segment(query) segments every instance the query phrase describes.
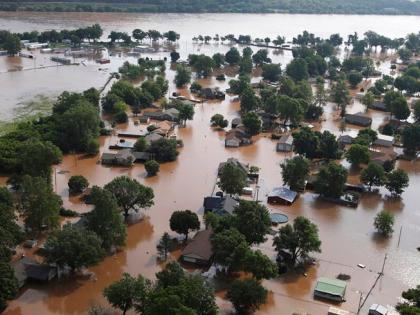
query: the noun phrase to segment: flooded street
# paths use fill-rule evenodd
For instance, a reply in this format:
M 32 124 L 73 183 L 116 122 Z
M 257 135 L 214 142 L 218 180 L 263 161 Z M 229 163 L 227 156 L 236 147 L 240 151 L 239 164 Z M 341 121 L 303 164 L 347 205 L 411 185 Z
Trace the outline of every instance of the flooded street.
M 239 116 L 239 103 L 230 95 L 222 102 L 207 102 L 196 105 L 194 119 L 187 122 L 187 127 L 177 129 L 177 137 L 183 140 L 184 146 L 175 162 L 162 164 L 158 176 L 147 178 L 143 165 L 137 164 L 130 168 L 104 166 L 100 164 L 100 154 L 109 151 L 108 146 L 119 141 L 117 136 L 101 137 L 101 152 L 96 157 L 90 158 L 68 154 L 54 170 L 54 189 L 63 199 L 65 207 L 84 213 L 91 208 L 81 203 L 77 197 L 69 198 L 67 182 L 72 175 L 84 175 L 92 185 L 102 186 L 117 176 L 127 175 L 154 189 L 155 205 L 146 211 L 146 219 L 128 228 L 127 243 L 123 251 L 107 258 L 98 265 L 89 269 L 96 274 L 94 280 L 70 279 L 46 285 L 31 285 L 15 300 L 10 303 L 4 314 L 8 315 L 41 314 L 83 314 L 92 302 L 107 305 L 101 293 L 105 287 L 119 278 L 123 272 L 142 275 L 151 279 L 162 268 L 157 262 L 156 245 L 163 232 L 169 232 L 169 217 L 174 210 L 189 209 L 198 213 L 201 219 L 203 198 L 211 194 L 215 184 L 218 164 L 230 157 L 260 167 L 259 199 L 266 203 L 266 195 L 271 189 L 283 185 L 279 163 L 291 155 L 276 152 L 276 141 L 263 134 L 255 137 L 252 145 L 235 149 L 227 149 L 224 145 L 224 132 L 213 130 L 210 125 L 210 118 L 217 113 L 223 114 L 228 120 Z M 353 313 L 357 312 L 360 294 L 365 296 L 373 285 L 387 253 L 384 274 L 365 303 L 361 314 L 365 314 L 372 303 L 395 306 L 402 290 L 420 283 L 420 253 L 416 248 L 420 246 L 420 211 L 419 207 L 420 163 L 403 161 L 397 165 L 409 173 L 410 184 L 399 201 L 388 200 L 384 188 L 380 194 L 364 194 L 358 208 L 348 208 L 320 201 L 310 192 L 303 193 L 292 206 L 269 207 L 270 211 L 285 213 L 291 222 L 296 216 L 304 215 L 318 225 L 322 244 L 322 253 L 315 255 L 318 262 L 307 271 L 307 275 L 291 274 L 263 282 L 264 286 L 271 291 L 268 302 L 256 314 L 289 315 L 296 312 L 318 315 L 327 313 L 328 305 L 312 298 L 317 278 L 322 276 L 334 278 L 341 273 L 352 275 L 346 290 L 346 301 L 340 307 Z M 100 23 L 106 34 L 109 30 L 130 31 L 135 28 L 166 30 L 172 29 L 181 34 L 179 50 L 183 60 L 190 53 L 211 53 L 228 51 L 229 45 L 193 45 L 190 38 L 198 34 L 249 34 L 253 37 L 284 35 L 288 40 L 305 29 L 322 37 L 338 31 L 343 37 L 355 31 L 362 33 L 369 29 L 390 37 L 400 37 L 419 30 L 420 17 L 376 16 L 257 15 L 209 14 L 204 15 L 166 14 L 96 14 L 0 13 L 0 28 L 20 32 L 24 31 L 69 28 Z M 126 60 L 135 62 L 134 58 L 114 56 L 106 70 L 99 70 L 100 66 L 89 60 L 86 66 L 55 67 L 36 70 L 5 72 L 17 66 L 30 67 L 34 61 L 27 59 L 0 57 L 0 120 L 12 119 L 19 104 L 39 95 L 54 96 L 65 90 L 80 91 L 92 86 L 101 87 L 107 80 L 110 72 L 115 71 Z M 394 235 L 386 240 L 375 237 L 373 222 L 375 215 L 384 208 L 395 215 Z M 340 134 L 337 113 L 333 104 L 327 104 L 320 129 Z M 373 120 L 372 128 L 377 128 L 390 114 L 370 110 L 369 114 Z M 272 50 L 269 57 L 285 66 L 292 58 L 290 51 L 275 55 Z M 274 259 L 275 254 L 270 236 L 267 242 L 257 247 Z M 228 86 L 229 76 L 225 83 L 214 79 L 200 80 L 203 85 L 218 86 L 225 90 Z M 224 314 L 231 312 L 231 305 L 218 294 L 217 302 Z M 169 94 L 176 90 L 173 83 L 174 73 L 167 65 L 166 76 L 170 83 Z M 49 65 L 49 55 L 38 54 L 36 60 L 38 64 Z M 349 114 L 365 108 L 357 101 L 348 107 Z M 131 119 L 127 125 L 119 125 L 118 130 L 138 130 Z M 152 55 L 156 59 L 170 56 L 168 52 L 163 51 Z M 347 125 L 347 130 L 358 130 L 355 126 Z M 358 268 L 357 263 L 366 265 L 365 269 Z M 358 175 L 349 179 L 357 183 Z M 188 96 L 188 91 L 182 90 L 182 94 Z M 7 179 L 0 178 L 1 184 Z

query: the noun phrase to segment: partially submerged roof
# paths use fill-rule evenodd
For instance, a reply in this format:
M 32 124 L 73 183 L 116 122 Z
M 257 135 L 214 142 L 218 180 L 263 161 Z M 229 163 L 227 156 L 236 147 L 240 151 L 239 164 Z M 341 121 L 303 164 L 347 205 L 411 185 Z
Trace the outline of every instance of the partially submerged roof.
M 193 256 L 201 260 L 206 261 L 210 260 L 213 255 L 212 245 L 210 239 L 213 232 L 212 229 L 207 229 L 202 231 L 197 232 L 192 240 L 184 249 L 181 254 L 181 256 Z
M 322 277 L 320 278 L 319 278 L 316 285 L 315 290 L 316 291 L 329 294 L 331 295 L 344 297 L 345 291 L 347 284 L 346 282 L 341 280 Z
M 293 139 L 292 135 L 282 135 L 280 139 L 279 138 L 279 143 L 284 144 L 292 145 L 293 143 Z
M 277 197 L 291 203 L 295 200 L 297 196 L 297 192 L 296 192 L 285 187 L 277 187 L 279 188 L 274 188 L 268 196 L 269 197 Z

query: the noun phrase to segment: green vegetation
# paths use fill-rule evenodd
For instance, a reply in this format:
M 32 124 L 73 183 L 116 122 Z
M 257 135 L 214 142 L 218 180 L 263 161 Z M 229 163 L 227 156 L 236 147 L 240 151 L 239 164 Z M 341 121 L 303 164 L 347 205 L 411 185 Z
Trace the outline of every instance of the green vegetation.
M 281 166 L 283 182 L 289 186 L 291 190 L 299 191 L 304 189 L 305 183 L 309 175 L 309 161 L 302 156 L 298 155 L 290 159 L 285 160 L 280 166 Z
M 159 172 L 160 166 L 158 162 L 154 160 L 149 160 L 144 163 L 144 164 L 146 171 L 149 177 L 150 176 L 154 176 Z
M 328 165 L 321 168 L 317 176 L 316 180 L 314 184 L 315 192 L 323 196 L 327 197 L 338 198 L 342 196 L 344 192 L 345 182 L 346 184 L 348 172 L 343 166 L 339 165 L 334 162 L 330 162 Z
M 180 234 L 184 234 L 187 241 L 188 235 L 190 231 L 197 230 L 200 228 L 200 223 L 197 214 L 189 210 L 180 210 L 172 213 L 170 220 L 170 226 L 171 230 L 176 232 Z
M 226 193 L 231 195 L 236 194 L 241 194 L 243 189 L 246 185 L 247 174 L 238 166 L 234 165 L 230 163 L 226 163 L 220 171 L 220 179 L 218 185 L 220 189 Z
M 231 301 L 235 309 L 237 314 L 251 314 L 255 312 L 260 306 L 266 302 L 268 292 L 260 283 L 253 279 L 247 279 L 245 280 L 235 280 L 231 285 L 226 294 L 227 299 Z
M 380 211 L 376 216 L 374 220 L 374 226 L 379 234 L 380 234 L 384 236 L 389 236 L 393 231 L 394 219 L 394 215 L 391 213 L 387 211 Z
M 75 175 L 70 178 L 68 182 L 69 192 L 73 194 L 82 193 L 89 185 L 89 183 L 87 179 L 81 175 Z

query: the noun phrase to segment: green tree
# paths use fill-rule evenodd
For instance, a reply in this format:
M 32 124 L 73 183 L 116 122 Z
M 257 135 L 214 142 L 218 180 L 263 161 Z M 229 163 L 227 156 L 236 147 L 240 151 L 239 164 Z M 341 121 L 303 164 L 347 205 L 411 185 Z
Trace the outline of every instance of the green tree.
M 44 178 L 25 175 L 22 179 L 21 185 L 19 190 L 20 210 L 24 219 L 26 228 L 30 229 L 31 232 L 40 232 L 46 228 L 51 229 L 57 227 L 59 222 L 59 212 L 62 202 L 61 198 L 54 193 L 50 185 L 46 182 Z
M 145 304 L 149 294 L 151 290 L 151 285 L 150 281 L 144 278 L 140 275 L 136 278 L 132 277 L 129 273 L 124 273 L 121 279 L 113 283 L 104 289 L 103 293 L 106 298 L 111 305 L 116 308 L 120 309 L 123 313 L 125 315 L 127 311 L 133 308 L 138 306 L 140 304 Z
M 410 59 L 412 57 L 412 53 L 409 49 L 403 48 L 402 48 L 398 50 L 398 54 L 400 58 L 403 62 L 403 63 L 407 63 Z
M 269 231 L 271 224 L 269 213 L 265 206 L 255 201 L 240 200 L 239 205 L 234 209 L 235 221 L 235 225 L 239 232 L 243 234 L 249 244 L 257 244 L 262 243 L 266 240 L 265 236 Z
M 255 251 L 248 251 L 244 259 L 244 271 L 252 273 L 256 280 L 269 279 L 274 278 L 277 274 L 278 267 L 276 263 L 272 262 L 270 258 L 264 255 L 261 251 L 257 250 Z
M 149 160 L 144 163 L 144 164 L 146 171 L 149 177 L 150 176 L 154 176 L 159 172 L 160 166 L 158 162 L 154 160 Z
M 146 137 L 141 137 L 135 142 L 134 147 L 134 151 L 139 152 L 145 152 L 147 150 L 148 146 L 147 142 L 145 138 Z
M 179 111 L 179 119 L 182 125 L 185 126 L 187 120 L 192 120 L 195 112 L 194 110 L 194 106 L 190 104 L 182 104 L 182 105 L 177 107 L 177 108 Z
M 278 233 L 273 240 L 273 244 L 279 254 L 283 251 L 288 251 L 291 255 L 291 263 L 294 267 L 299 260 L 305 260 L 311 252 L 321 252 L 321 242 L 319 238 L 317 226 L 308 219 L 299 215 L 294 221 L 292 225 L 288 224 L 280 229 Z
M 308 71 L 308 65 L 306 61 L 302 58 L 298 58 L 294 59 L 287 65 L 286 70 L 287 75 L 293 79 L 296 82 L 303 80 L 307 80 L 309 76 Z
M 378 233 L 384 236 L 389 236 L 393 231 L 394 220 L 394 216 L 393 214 L 389 212 L 384 210 L 384 211 L 379 212 L 376 216 L 374 220 L 374 226 Z
M 264 80 L 267 80 L 272 82 L 276 82 L 280 79 L 281 73 L 281 69 L 279 64 L 264 64 L 262 67 L 262 76 Z
M 241 105 L 241 111 L 244 113 L 257 109 L 259 105 L 259 100 L 255 94 L 255 92 L 249 87 L 244 89 L 242 93 L 240 99 Z
M 17 35 L 8 33 L 5 38 L 4 40 L 3 47 L 7 52 L 8 55 L 10 56 L 14 56 L 18 54 L 21 50 L 21 44 L 20 39 Z
M 319 140 L 319 155 L 329 160 L 338 158 L 340 155 L 339 149 L 339 145 L 335 135 L 326 130 L 320 135 Z
M 412 156 L 415 156 L 420 149 L 420 124 L 413 124 L 405 127 L 402 133 L 402 140 L 405 153 Z
M 356 88 L 359 83 L 362 82 L 363 78 L 362 74 L 360 72 L 356 71 L 350 71 L 350 73 L 348 73 L 347 78 L 352 88 Z
M 125 176 L 121 176 L 113 179 L 111 182 L 104 186 L 104 189 L 112 193 L 116 200 L 118 205 L 123 212 L 126 217 L 128 216 L 130 210 L 137 212 L 142 208 L 146 208 L 150 207 L 154 204 L 153 200 L 154 196 L 153 189 L 145 186 L 141 184 L 136 180 Z
M 107 250 L 109 250 L 113 247 L 118 247 L 124 245 L 126 237 L 126 227 L 123 222 L 119 212 L 117 203 L 112 193 L 107 190 L 94 186 L 92 189 L 90 197 L 94 206 L 93 210 L 87 214 L 87 221 L 86 228 L 91 231 L 92 231 L 98 235 L 102 241 L 102 247 Z
M 420 100 L 418 100 L 414 103 L 413 108 L 414 117 L 417 123 L 420 123 Z
M 374 130 L 370 128 L 365 128 L 367 129 L 363 129 L 359 130 L 358 134 L 354 142 L 355 143 L 360 145 L 369 146 L 373 145 L 374 143 L 377 139 L 378 133 Z
M 309 175 L 309 161 L 304 157 L 299 155 L 290 159 L 286 159 L 281 165 L 283 182 L 289 186 L 291 190 L 299 191 L 304 189 L 305 183 Z
M 189 210 L 180 210 L 172 213 L 170 220 L 170 226 L 171 230 L 176 232 L 179 234 L 185 234 L 185 240 L 187 240 L 189 232 L 195 230 L 199 230 L 200 226 L 200 222 L 198 218 L 197 214 Z
M 297 99 L 287 96 L 281 95 L 279 98 L 279 109 L 280 119 L 284 120 L 283 121 L 284 126 L 285 125 L 290 121 L 290 123 L 297 126 L 302 119 L 304 115 L 304 111 L 301 104 Z
M 213 126 L 216 126 L 220 128 L 224 128 L 228 126 L 228 122 L 224 117 L 222 114 L 216 114 L 212 116 L 210 121 Z
M 417 288 L 412 288 L 402 292 L 402 297 L 406 300 L 403 302 L 401 302 L 397 304 L 396 308 L 399 312 L 402 315 L 418 315 L 420 311 L 420 286 L 415 287 Z
M 176 70 L 175 81 L 176 85 L 178 88 L 182 87 L 187 84 L 191 81 L 191 72 L 188 67 L 187 67 L 183 65 L 177 65 Z
M 225 61 L 230 65 L 234 65 L 239 63 L 240 59 L 240 54 L 238 50 L 234 47 L 231 47 L 229 51 L 225 54 Z
M 18 284 L 14 271 L 9 262 L 0 261 L 0 275 L 1 273 L 0 282 L 0 311 L 2 311 L 7 307 L 6 301 L 14 298 L 17 294 L 19 289 Z
M 340 112 L 341 117 L 344 117 L 346 113 L 346 108 L 350 101 L 350 98 L 348 89 L 344 81 L 345 80 L 339 80 L 332 88 L 330 94 L 331 100 L 337 104 L 341 110 L 341 114 Z
M 147 150 L 148 152 L 152 154 L 154 159 L 159 162 L 168 162 L 176 160 L 176 159 L 178 155 L 177 146 L 177 142 L 173 139 L 169 139 L 163 138 L 156 141 L 152 142 Z
M 362 183 L 369 186 L 369 190 L 371 190 L 372 186 L 375 186 L 379 187 L 385 184 L 385 172 L 382 166 L 372 162 L 370 162 L 367 167 L 361 172 L 360 179 Z
M 166 232 L 165 232 L 160 239 L 158 244 L 157 245 L 157 250 L 159 254 L 159 255 L 165 262 L 167 259 L 167 257 L 171 249 L 172 241 L 168 233 Z
M 326 197 L 339 198 L 343 194 L 348 173 L 344 167 L 333 162 L 330 162 L 328 165 L 321 168 L 318 174 L 314 184 L 315 188 L 315 192 L 321 195 Z
M 226 163 L 222 168 L 220 172 L 219 180 L 218 185 L 220 189 L 226 193 L 231 195 L 236 194 L 241 194 L 243 189 L 246 185 L 247 174 L 239 167 L 230 163 Z
M 185 279 L 186 275 L 183 269 L 180 265 L 179 263 L 172 261 L 167 264 L 163 270 L 156 273 L 157 282 L 157 286 L 162 287 L 160 288 L 174 287 L 179 285 L 183 279 Z
M 385 186 L 390 192 L 393 197 L 399 197 L 404 191 L 404 189 L 408 187 L 409 183 L 409 178 L 407 174 L 404 170 L 398 169 L 387 174 L 386 183 L 385 181 Z
M 352 144 L 348 151 L 346 153 L 346 157 L 347 161 L 351 163 L 353 165 L 357 166 L 360 164 L 368 164 L 370 160 L 370 154 L 369 149 L 367 146 L 358 144 Z
M 45 244 L 46 252 L 46 258 L 49 263 L 54 263 L 63 268 L 66 266 L 70 267 L 72 271 L 84 267 L 88 267 L 96 264 L 101 260 L 104 255 L 104 251 L 101 247 L 101 241 L 97 235 L 93 232 L 82 229 L 75 228 L 70 224 L 66 224 L 63 229 L 55 232 L 49 236 Z
M 256 113 L 252 112 L 247 112 L 244 116 L 242 120 L 242 122 L 247 131 L 250 135 L 254 135 L 258 134 L 261 130 L 261 121 L 259 117 Z
M 307 127 L 303 127 L 298 131 L 293 133 L 293 148 L 296 153 L 303 155 L 307 158 L 312 159 L 318 157 L 319 148 L 320 140 L 316 133 L 314 133 L 311 129 Z
M 267 298 L 267 291 L 260 283 L 253 279 L 248 279 L 244 280 L 235 280 L 231 285 L 226 294 L 227 299 L 231 301 L 235 309 L 237 314 L 251 314 L 255 312 L 260 306 L 266 302 Z
M 366 106 L 366 108 L 370 108 L 374 103 L 375 101 L 375 97 L 373 93 L 369 91 L 364 95 L 363 94 L 362 101 L 361 99 L 362 104 Z
M 70 178 L 68 182 L 69 192 L 72 194 L 82 193 L 89 185 L 89 183 L 87 179 L 84 176 L 80 175 L 75 175 Z

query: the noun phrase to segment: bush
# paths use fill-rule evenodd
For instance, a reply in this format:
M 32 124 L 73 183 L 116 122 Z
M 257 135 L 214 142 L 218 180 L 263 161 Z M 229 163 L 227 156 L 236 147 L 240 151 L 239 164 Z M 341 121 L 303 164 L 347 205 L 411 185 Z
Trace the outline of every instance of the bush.
M 126 112 L 124 111 L 118 111 L 114 116 L 114 121 L 117 123 L 126 123 L 128 120 L 128 116 Z
M 384 236 L 389 236 L 393 231 L 394 219 L 394 215 L 391 213 L 387 211 L 381 211 L 375 218 L 374 223 L 375 229 L 376 227 L 377 232 Z
M 70 193 L 74 194 L 78 193 L 82 193 L 89 185 L 89 183 L 87 179 L 81 175 L 75 175 L 70 178 L 68 182 L 68 185 Z
M 159 172 L 160 166 L 158 162 L 154 160 L 148 160 L 150 161 L 146 161 L 144 165 L 147 172 L 148 176 L 154 176 Z
M 99 147 L 100 149 L 99 141 L 97 139 L 93 139 L 93 138 L 88 141 L 86 149 L 86 153 L 90 155 L 95 155 L 99 153 Z

